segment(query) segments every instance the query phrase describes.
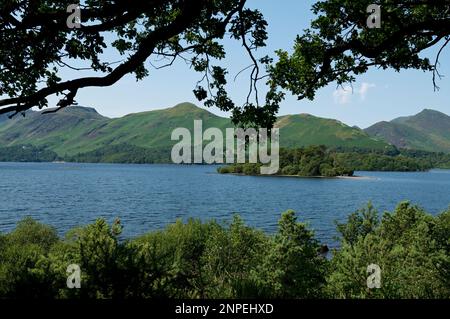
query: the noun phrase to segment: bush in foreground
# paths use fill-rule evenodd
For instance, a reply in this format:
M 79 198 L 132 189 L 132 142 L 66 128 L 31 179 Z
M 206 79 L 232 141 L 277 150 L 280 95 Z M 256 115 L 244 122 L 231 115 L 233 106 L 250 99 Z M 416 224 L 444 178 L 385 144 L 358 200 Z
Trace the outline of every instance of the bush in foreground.
M 331 265 L 327 288 L 329 295 L 338 298 L 450 298 L 450 209 L 435 218 L 418 207 L 403 202 L 391 213 L 385 213 L 379 221 L 377 213 L 371 205 L 351 215 L 347 223 L 337 226 L 342 235 L 342 246 L 339 251 L 335 252 Z M 371 264 L 379 265 L 381 269 L 381 289 L 368 289 L 366 284 L 368 275 L 366 267 Z
M 346 223 L 337 225 L 341 236 L 341 249 L 334 251 L 330 261 L 319 253 L 320 244 L 306 225 L 298 222 L 294 212 L 288 211 L 281 216 L 277 233 L 270 235 L 248 226 L 236 215 L 230 223 L 225 225 L 212 221 L 189 220 L 185 223 L 178 221 L 163 230 L 155 231 L 131 240 L 120 240 L 121 226 L 119 220 L 109 226 L 103 219 L 85 227 L 72 230 L 62 239 L 58 238 L 54 229 L 27 218 L 20 222 L 14 231 L 0 236 L 0 298 L 213 298 L 436 298 L 450 298 L 450 210 L 434 217 L 419 208 L 402 202 L 393 213 L 384 213 L 382 219 L 371 205 L 350 215 Z M 370 263 L 381 266 L 381 289 L 367 289 L 367 267 Z M 81 289 L 69 289 L 66 285 L 67 276 L 66 269 L 72 263 L 81 267 Z

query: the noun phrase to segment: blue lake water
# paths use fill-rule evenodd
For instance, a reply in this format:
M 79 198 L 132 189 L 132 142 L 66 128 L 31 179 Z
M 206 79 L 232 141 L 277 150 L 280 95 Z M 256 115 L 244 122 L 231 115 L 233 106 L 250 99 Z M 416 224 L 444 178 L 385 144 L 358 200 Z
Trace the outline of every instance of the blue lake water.
M 71 228 L 89 223 L 100 217 L 112 221 L 118 216 L 124 226 L 123 236 L 133 237 L 155 229 L 160 229 L 179 218 L 185 220 L 190 217 L 229 221 L 234 213 L 239 213 L 248 224 L 270 232 L 276 231 L 278 217 L 284 210 L 292 209 L 297 212 L 300 220 L 310 223 L 320 241 L 335 246 L 335 220 L 343 221 L 348 214 L 365 205 L 370 199 L 380 211 L 391 210 L 401 201 L 408 200 L 421 206 L 431 213 L 436 214 L 448 208 L 450 203 L 450 170 L 436 170 L 421 173 L 357 172 L 357 175 L 371 177 L 366 179 L 317 179 L 221 175 L 216 173 L 216 166 L 145 165 L 49 163 L 0 163 L 0 232 L 13 230 L 17 221 L 26 216 L 30 216 L 44 223 L 55 226 L 61 234 Z

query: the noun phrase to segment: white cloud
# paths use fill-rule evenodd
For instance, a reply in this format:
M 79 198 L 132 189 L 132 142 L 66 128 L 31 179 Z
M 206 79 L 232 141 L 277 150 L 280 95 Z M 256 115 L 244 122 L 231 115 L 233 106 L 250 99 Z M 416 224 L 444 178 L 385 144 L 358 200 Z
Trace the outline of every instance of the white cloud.
M 343 105 L 351 103 L 352 99 L 353 92 L 353 88 L 349 85 L 345 85 L 347 86 L 340 87 L 333 92 L 333 95 L 335 103 Z M 365 100 L 370 89 L 377 87 L 374 83 L 363 82 L 360 86 L 356 93 L 360 98 L 363 102 Z
M 340 87 L 336 90 L 333 92 L 333 96 L 336 103 L 344 105 L 344 104 L 348 104 L 351 100 L 351 96 L 353 92 L 353 90 L 351 86 L 347 85 L 348 86 Z
M 363 82 L 359 90 L 358 89 L 358 93 L 360 96 L 361 100 L 365 100 L 367 96 L 369 89 L 377 87 L 376 86 L 376 85 L 372 83 Z

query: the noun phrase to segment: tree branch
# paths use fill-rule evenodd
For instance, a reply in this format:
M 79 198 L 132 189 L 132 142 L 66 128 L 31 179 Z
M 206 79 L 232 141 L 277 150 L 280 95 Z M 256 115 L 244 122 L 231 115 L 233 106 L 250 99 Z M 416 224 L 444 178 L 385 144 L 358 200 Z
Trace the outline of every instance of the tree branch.
M 177 35 L 190 26 L 199 15 L 205 4 L 209 0 L 197 0 L 195 1 L 186 1 L 180 15 L 169 25 L 156 30 L 152 32 L 141 42 L 137 52 L 126 61 L 115 69 L 109 74 L 103 77 L 86 77 L 59 83 L 39 90 L 31 95 L 0 100 L 0 106 L 8 106 L 0 109 L 0 114 L 12 112 L 18 113 L 26 110 L 36 105 L 40 100 L 44 99 L 48 96 L 68 90 L 71 91 L 86 87 L 100 87 L 111 86 L 119 80 L 125 75 L 132 72 L 150 56 L 159 42 Z

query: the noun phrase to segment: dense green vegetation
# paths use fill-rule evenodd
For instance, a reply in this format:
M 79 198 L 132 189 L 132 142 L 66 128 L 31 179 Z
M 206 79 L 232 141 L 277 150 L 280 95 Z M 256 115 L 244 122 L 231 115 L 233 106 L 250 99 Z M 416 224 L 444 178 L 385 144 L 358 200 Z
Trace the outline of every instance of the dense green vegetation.
M 425 171 L 434 168 L 450 168 L 450 154 L 404 149 L 398 150 L 396 148 L 384 151 L 369 150 L 354 148 L 334 148 L 329 151 L 335 153 L 335 160 L 341 165 L 361 171 Z
M 450 210 L 434 217 L 426 213 L 421 209 L 404 202 L 399 205 L 393 213 L 384 213 L 380 221 L 378 214 L 371 205 L 349 216 L 347 223 L 337 225 L 342 236 L 341 240 L 342 245 L 339 251 L 335 253 L 330 265 L 327 290 L 333 296 L 340 298 L 450 298 Z M 382 289 L 368 289 L 361 284 L 367 279 L 366 265 L 374 263 L 381 267 Z
M 122 226 L 118 220 L 111 226 L 101 219 L 88 226 L 72 230 L 62 239 L 57 236 L 55 229 L 30 219 L 21 220 L 13 232 L 0 235 L 0 298 L 152 298 L 161 297 L 184 298 L 238 298 L 251 297 L 286 298 L 450 298 L 450 210 L 433 217 L 418 207 L 405 202 L 400 204 L 393 212 L 384 214 L 381 218 L 371 205 L 350 215 L 346 222 L 337 226 L 341 236 L 341 248 L 332 252 L 332 258 L 328 259 L 319 253 L 320 244 L 305 224 L 298 222 L 294 211 L 285 212 L 280 219 L 278 231 L 274 234 L 267 234 L 248 226 L 237 216 L 228 224 L 190 220 L 186 224 L 179 221 L 163 230 L 151 232 L 135 239 L 123 240 L 120 236 Z M 370 263 L 381 266 L 381 289 L 367 289 L 367 267 Z M 78 264 L 81 270 L 81 289 L 68 289 L 66 268 L 71 264 Z
M 450 169 L 450 154 L 446 153 L 438 152 L 440 153 L 433 152 L 429 152 L 417 150 L 401 150 L 400 153 L 405 156 L 414 158 L 434 168 Z
M 310 146 L 310 147 L 295 149 L 280 149 L 280 167 L 277 175 L 294 175 L 308 177 L 322 176 L 331 177 L 344 175 L 349 176 L 353 176 L 353 170 L 341 165 L 335 160 L 333 154 L 327 151 L 326 146 Z M 251 175 L 260 175 L 260 164 L 247 164 L 235 164 L 228 166 L 218 168 L 218 172 L 224 174 L 229 173 Z
M 88 152 L 68 157 L 66 160 L 72 162 L 97 163 L 123 163 L 142 164 L 165 163 L 171 163 L 170 150 L 164 149 L 149 149 L 127 144 L 117 144 L 113 145 L 107 146 Z
M 450 168 L 450 154 L 440 153 L 433 153 L 422 151 L 402 150 L 400 151 L 394 148 L 382 151 L 353 148 L 336 148 L 328 149 L 324 146 L 310 146 L 310 147 L 295 149 L 280 149 L 280 167 L 278 175 L 285 175 L 311 177 L 318 176 L 330 177 L 341 176 L 352 176 L 355 171 L 425 171 L 434 168 Z M 218 172 L 224 174 L 228 173 L 250 175 L 260 175 L 260 164 L 247 164 L 235 164 L 218 168 Z
M 19 146 L 0 147 L 0 162 L 50 162 L 55 161 L 59 159 L 58 155 L 54 152 L 46 149 L 42 147 L 37 147 L 30 145 L 17 145 Z
M 433 168 L 428 162 L 421 161 L 413 158 L 402 155 L 392 156 L 386 155 L 382 155 L 375 153 L 367 153 L 363 154 L 359 153 L 335 153 L 335 160 L 343 166 L 354 168 L 354 170 L 367 171 L 402 171 L 406 172 L 411 171 L 424 171 Z

